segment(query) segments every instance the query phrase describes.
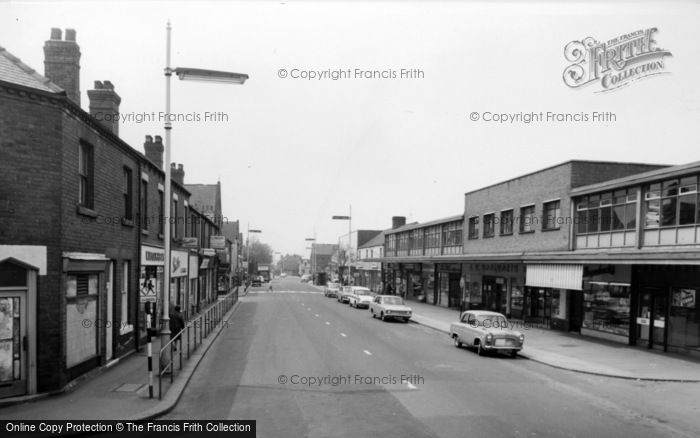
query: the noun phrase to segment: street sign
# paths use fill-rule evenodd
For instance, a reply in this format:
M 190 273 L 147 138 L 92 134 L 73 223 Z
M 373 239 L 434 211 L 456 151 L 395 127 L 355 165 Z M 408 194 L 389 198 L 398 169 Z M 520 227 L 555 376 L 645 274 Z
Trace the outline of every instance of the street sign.
M 351 219 L 350 216 L 332 216 L 332 219 L 346 220 L 350 220 Z

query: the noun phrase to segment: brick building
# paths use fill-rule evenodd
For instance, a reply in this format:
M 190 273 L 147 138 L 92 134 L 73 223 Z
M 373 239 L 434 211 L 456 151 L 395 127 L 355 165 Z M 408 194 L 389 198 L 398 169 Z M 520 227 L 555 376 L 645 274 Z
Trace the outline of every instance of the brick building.
M 78 375 L 134 350 L 137 341 L 135 336 L 140 232 L 138 228 L 136 195 L 139 181 L 140 155 L 120 139 L 112 127 L 102 124 L 80 108 L 79 71 L 80 52 L 73 30 L 66 30 L 64 41 L 60 29 L 52 29 L 51 38 L 45 45 L 45 78 L 0 48 L 0 176 L 0 198 L 4 207 L 0 213 L 0 280 L 4 287 L 0 301 L 0 310 L 22 329 L 13 333 L 12 348 L 2 351 L 3 380 L 0 397 L 60 389 Z M 119 98 L 110 82 L 97 82 L 96 93 L 88 92 L 100 109 L 106 97 L 118 110 Z

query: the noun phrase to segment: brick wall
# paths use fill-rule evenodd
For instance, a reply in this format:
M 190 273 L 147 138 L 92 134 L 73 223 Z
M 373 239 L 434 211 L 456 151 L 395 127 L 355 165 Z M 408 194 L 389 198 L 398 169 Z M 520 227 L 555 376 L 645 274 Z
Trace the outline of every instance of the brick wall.
M 569 227 L 562 226 L 556 231 L 542 231 L 543 202 L 559 199 L 562 216 L 569 216 L 570 201 L 568 195 L 570 190 L 571 162 L 488 187 L 465 195 L 464 252 L 468 254 L 495 253 L 507 253 L 527 251 L 562 250 L 568 249 Z M 496 221 L 494 238 L 483 238 L 483 214 L 494 212 L 499 220 L 501 210 L 512 209 L 516 221 L 513 225 L 513 234 L 508 236 L 499 236 L 500 223 Z M 520 234 L 517 219 L 520 214 L 520 206 L 535 204 L 535 215 L 538 219 L 534 226 L 535 233 Z M 479 239 L 469 239 L 469 217 L 479 215 Z

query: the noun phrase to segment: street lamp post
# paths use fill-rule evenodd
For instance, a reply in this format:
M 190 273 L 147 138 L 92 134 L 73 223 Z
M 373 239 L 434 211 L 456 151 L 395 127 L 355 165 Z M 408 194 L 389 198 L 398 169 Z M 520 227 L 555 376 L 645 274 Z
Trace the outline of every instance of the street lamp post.
M 166 84 L 165 97 L 165 142 L 164 146 L 165 158 L 164 207 L 163 215 L 166 222 L 164 229 L 164 250 L 165 254 L 164 269 L 163 313 L 161 335 L 161 345 L 165 345 L 170 339 L 171 334 L 169 326 L 170 286 L 171 276 L 171 209 L 172 196 L 171 191 L 171 133 L 172 129 L 171 114 L 171 77 L 174 72 L 182 80 L 188 80 L 216 82 L 232 84 L 243 84 L 250 77 L 246 74 L 189 68 L 171 68 L 171 25 L 169 20 L 166 27 L 166 55 L 165 80 Z
M 349 226 L 348 240 L 348 244 L 349 250 L 351 247 L 351 234 L 352 208 L 350 204 L 349 209 L 349 215 L 345 216 L 336 215 L 332 216 L 332 220 L 348 220 Z M 347 279 L 347 283 L 349 283 L 349 270 L 350 270 L 348 262 L 349 254 L 348 250 L 344 261 L 344 265 L 348 268 Z M 339 246 L 339 252 L 340 250 L 340 244 Z
M 250 277 L 251 271 L 250 257 L 249 250 L 249 234 L 252 233 L 262 233 L 262 231 L 258 229 L 250 229 L 249 224 L 248 222 L 247 236 L 246 239 L 246 260 L 248 265 L 247 267 L 247 271 L 248 277 Z
M 315 263 L 316 255 L 315 250 L 316 252 L 315 243 L 312 243 L 316 241 L 315 234 L 315 230 L 314 233 L 314 237 L 312 238 L 307 238 L 304 240 L 312 242 L 311 245 L 311 269 L 313 282 L 315 285 L 316 281 L 316 268 Z

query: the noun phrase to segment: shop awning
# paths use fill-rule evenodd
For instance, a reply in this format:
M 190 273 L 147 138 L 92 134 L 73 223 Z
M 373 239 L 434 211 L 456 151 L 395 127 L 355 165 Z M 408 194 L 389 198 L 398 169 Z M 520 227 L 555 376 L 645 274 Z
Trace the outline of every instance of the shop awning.
M 551 264 L 526 264 L 526 286 L 576 290 L 582 290 L 583 265 Z

